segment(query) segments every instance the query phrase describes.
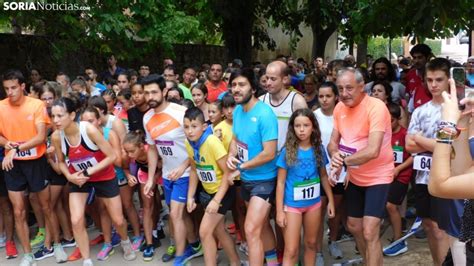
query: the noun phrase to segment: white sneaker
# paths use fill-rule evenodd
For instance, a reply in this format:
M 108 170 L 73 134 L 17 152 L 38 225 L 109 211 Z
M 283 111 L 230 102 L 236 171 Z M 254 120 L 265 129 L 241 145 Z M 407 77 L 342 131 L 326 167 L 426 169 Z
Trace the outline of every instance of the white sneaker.
M 22 259 L 19 265 L 20 266 L 37 266 L 36 262 L 31 254 L 25 254 Z
M 324 258 L 322 253 L 317 253 L 316 264 L 316 266 L 322 266 L 326 265 L 324 263 Z
M 131 261 L 136 259 L 136 253 L 133 251 L 132 246 L 129 238 L 125 241 L 121 241 L 121 245 L 124 253 L 123 256 L 123 258 L 127 261 Z
M 93 266 L 93 263 L 91 259 L 88 259 L 83 261 L 83 266 Z
M 68 261 L 68 256 L 64 250 L 61 244 L 54 244 L 54 254 L 57 263 L 63 263 Z
M 337 243 L 333 241 L 331 242 L 330 242 L 328 247 L 330 255 L 335 259 L 341 259 L 343 256 L 342 252 Z

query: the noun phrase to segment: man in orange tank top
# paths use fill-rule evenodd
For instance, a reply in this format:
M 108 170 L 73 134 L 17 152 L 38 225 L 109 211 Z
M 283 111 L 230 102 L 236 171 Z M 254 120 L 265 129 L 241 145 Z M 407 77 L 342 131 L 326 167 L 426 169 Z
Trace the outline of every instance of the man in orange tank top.
M 25 254 L 20 265 L 33 265 L 34 263 L 29 237 L 29 231 L 26 219 L 25 200 L 25 190 L 31 193 L 37 193 L 40 205 L 44 214 L 46 225 L 54 241 L 54 254 L 58 263 L 67 261 L 67 255 L 60 244 L 58 220 L 55 213 L 52 209 L 50 203 L 50 193 L 48 188 L 46 151 L 46 128 L 50 123 L 46 108 L 43 101 L 25 96 L 25 79 L 20 71 L 12 70 L 3 75 L 3 86 L 7 95 L 6 99 L 0 101 L 0 145 L 4 147 L 6 151 L 2 164 L 2 168 L 5 172 L 5 181 L 9 196 L 13 206 L 16 231 Z

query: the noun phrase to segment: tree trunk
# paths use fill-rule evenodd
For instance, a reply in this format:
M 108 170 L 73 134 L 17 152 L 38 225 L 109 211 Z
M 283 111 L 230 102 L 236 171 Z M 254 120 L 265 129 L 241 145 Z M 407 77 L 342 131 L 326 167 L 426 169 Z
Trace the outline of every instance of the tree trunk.
M 325 57 L 325 50 L 327 42 L 330 37 L 334 31 L 335 30 L 331 31 L 331 29 L 327 29 L 322 31 L 319 29 L 315 29 L 312 27 L 313 36 L 312 51 L 312 56 L 313 58 L 320 57 L 324 59 Z
M 363 38 L 365 39 L 357 43 L 357 65 L 359 66 L 362 64 L 367 64 L 367 54 L 368 42 L 367 38 Z
M 250 66 L 252 58 L 252 33 L 255 16 L 253 15 L 255 3 L 253 0 L 233 0 L 227 1 L 219 0 L 215 2 L 214 11 L 223 18 L 223 22 L 222 24 L 224 41 L 228 51 L 228 59 L 231 60 L 238 58 L 243 61 L 244 66 Z

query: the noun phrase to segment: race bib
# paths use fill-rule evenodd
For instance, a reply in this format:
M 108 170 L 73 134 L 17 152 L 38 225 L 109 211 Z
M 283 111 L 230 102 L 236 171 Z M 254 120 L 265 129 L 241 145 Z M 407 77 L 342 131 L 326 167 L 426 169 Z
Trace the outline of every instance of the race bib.
M 170 157 L 174 156 L 174 147 L 175 149 L 174 141 L 161 141 L 157 140 L 156 143 L 160 155 L 162 156 L 166 156 Z
M 414 170 L 423 171 L 429 172 L 431 167 L 432 157 L 428 155 L 416 155 L 414 158 L 413 164 L 413 168 Z
M 204 183 L 213 183 L 217 182 L 217 178 L 216 174 L 212 165 L 196 165 L 196 168 L 198 176 L 200 181 Z
M 248 148 L 247 144 L 237 141 L 237 157 L 241 162 L 245 162 L 249 160 L 248 152 Z
M 85 158 L 73 161 L 71 160 L 70 162 L 73 167 L 76 171 L 84 171 L 88 168 L 93 167 L 93 166 L 98 164 L 98 162 L 95 157 L 87 157 Z
M 321 179 L 317 178 L 316 179 L 312 179 L 307 181 L 298 182 L 294 183 L 293 193 L 294 195 L 294 200 L 297 201 L 306 200 L 310 200 L 318 198 L 320 195 L 320 180 Z
M 394 161 L 396 164 L 400 164 L 403 163 L 403 147 L 401 146 L 393 146 Z
M 357 151 L 357 149 L 340 144 L 339 144 L 338 148 L 341 153 L 346 157 L 355 154 Z M 360 166 L 348 166 L 349 169 L 349 167 L 353 168 L 357 168 Z
M 339 143 L 339 147 L 338 147 L 340 152 L 344 154 L 345 156 L 349 156 L 357 152 L 357 149 L 353 148 L 340 144 Z
M 37 155 L 37 151 L 36 147 L 28 150 L 21 151 L 17 151 L 15 154 L 14 158 L 17 159 L 22 159 L 35 158 Z

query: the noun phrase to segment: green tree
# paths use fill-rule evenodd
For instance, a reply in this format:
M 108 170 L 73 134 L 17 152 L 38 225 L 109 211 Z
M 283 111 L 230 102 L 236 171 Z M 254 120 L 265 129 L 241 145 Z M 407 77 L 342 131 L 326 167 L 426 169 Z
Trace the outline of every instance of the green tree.
M 138 0 L 134 1 L 116 0 L 103 0 L 95 2 L 89 2 L 78 4 L 83 6 L 88 4 L 91 10 L 85 11 L 5 11 L 0 14 L 0 25 L 7 25 L 14 21 L 16 25 L 21 26 L 23 30 L 39 35 L 44 35 L 49 39 L 55 50 L 58 59 L 66 52 L 82 49 L 88 49 L 101 54 L 114 52 L 119 58 L 126 58 L 130 59 L 137 58 L 155 49 L 160 49 L 169 53 L 174 43 L 193 43 L 202 41 L 207 29 L 199 20 L 200 18 L 189 14 L 178 6 L 179 2 L 171 0 Z M 137 42 L 141 43 L 137 47 Z

